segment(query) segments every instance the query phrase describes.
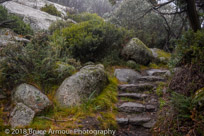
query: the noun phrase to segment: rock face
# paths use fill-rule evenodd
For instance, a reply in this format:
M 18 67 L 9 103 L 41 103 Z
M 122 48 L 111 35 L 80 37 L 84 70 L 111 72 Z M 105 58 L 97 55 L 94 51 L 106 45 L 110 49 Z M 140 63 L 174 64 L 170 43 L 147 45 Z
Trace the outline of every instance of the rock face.
M 72 12 L 74 9 L 64 6 L 61 5 L 56 3 L 51 2 L 47 0 L 13 0 L 13 1 L 21 4 L 35 9 L 39 9 L 39 10 L 47 4 L 47 5 L 51 5 L 51 4 L 55 6 L 58 11 L 60 11 L 62 16 L 66 16 L 67 15 L 67 11 L 70 12 Z
M 135 62 L 140 64 L 147 65 L 152 61 L 153 57 L 151 50 L 141 41 L 137 38 L 133 38 L 123 49 L 122 51 L 122 55 L 125 56 L 126 59 L 131 59 L 135 61 Z
M 51 24 L 52 22 L 62 19 L 59 17 L 57 17 L 33 8 L 19 3 L 17 2 L 11 1 L 7 1 L 9 2 L 5 2 L 2 4 L 8 11 L 9 12 L 15 14 L 23 18 L 24 22 L 31 25 L 31 28 L 36 31 L 41 30 L 47 30 Z
M 171 56 L 171 54 L 159 49 L 155 48 L 150 48 L 150 49 L 152 52 L 154 58 L 156 62 L 160 62 L 166 64 L 169 60 Z
M 2 29 L 0 29 L 0 48 L 1 48 L 9 44 L 14 44 L 16 42 L 23 42 L 27 43 L 30 42 L 30 41 L 26 39 L 21 37 L 16 34 L 11 30 L 6 28 Z
M 62 107 L 66 107 L 75 105 L 79 105 L 82 102 L 86 100 L 90 95 L 94 95 L 95 96 L 99 94 L 107 84 L 108 82 L 107 74 L 105 73 L 103 65 L 99 64 L 97 65 L 89 65 L 84 67 L 78 72 L 72 76 L 64 80 L 64 81 L 61 85 L 57 91 L 56 95 L 56 99 Z
M 32 109 L 21 103 L 18 103 L 15 107 L 11 113 L 10 117 L 11 115 L 11 117 L 9 121 L 12 127 L 12 128 L 19 127 L 23 127 L 29 125 L 32 121 L 34 117 L 35 113 Z
M 36 88 L 30 85 L 26 84 L 22 84 L 18 86 L 14 91 L 13 99 L 15 103 L 22 103 L 30 108 L 36 112 L 40 112 L 41 111 L 52 104 L 50 100 L 47 97 L 47 96 L 42 93 Z
M 135 83 L 137 82 L 137 79 L 141 77 L 140 73 L 135 71 L 131 69 L 116 69 L 114 73 L 114 74 L 118 80 L 122 82 Z

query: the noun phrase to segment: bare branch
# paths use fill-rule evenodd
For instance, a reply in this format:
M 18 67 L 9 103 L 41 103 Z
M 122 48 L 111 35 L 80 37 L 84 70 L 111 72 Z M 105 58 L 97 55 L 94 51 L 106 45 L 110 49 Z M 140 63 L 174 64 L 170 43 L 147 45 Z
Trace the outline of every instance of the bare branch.
M 15 20 L 6 20 L 1 22 L 0 21 L 0 26 L 6 25 L 10 23 L 15 22 Z
M 142 18 L 153 10 L 157 10 L 162 7 L 171 3 L 175 1 L 176 0 L 171 0 L 169 1 L 164 3 L 158 4 L 156 4 L 156 5 L 151 2 L 150 0 L 150 3 L 152 3 L 153 7 L 152 7 L 145 12 L 141 17 L 137 18 L 137 20 L 141 19 Z

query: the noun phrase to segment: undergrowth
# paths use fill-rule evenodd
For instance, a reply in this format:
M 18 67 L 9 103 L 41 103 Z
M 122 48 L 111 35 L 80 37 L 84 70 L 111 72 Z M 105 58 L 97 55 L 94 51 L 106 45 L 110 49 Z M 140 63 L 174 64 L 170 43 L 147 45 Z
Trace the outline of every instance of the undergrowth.
M 70 129 L 70 130 L 83 128 L 88 127 L 83 125 L 84 124 L 83 120 L 88 118 L 90 117 L 95 119 L 95 122 L 97 122 L 98 126 L 95 126 L 94 124 L 90 124 L 94 122 L 89 122 L 89 128 L 95 129 L 95 128 L 99 127 L 99 129 L 117 129 L 117 124 L 115 120 L 116 109 L 115 104 L 117 101 L 117 80 L 114 78 L 109 78 L 110 83 L 109 84 L 102 92 L 100 95 L 95 98 L 91 98 L 86 102 L 82 104 L 79 106 L 75 106 L 67 108 L 64 108 L 60 107 L 54 99 L 54 92 L 47 96 L 53 101 L 54 101 L 54 105 L 53 108 L 46 111 L 40 115 L 36 116 L 32 124 L 27 127 L 40 130 L 41 129 L 46 129 L 46 130 L 50 128 L 55 129 Z M 48 120 L 41 117 L 47 117 L 51 119 L 56 120 L 54 121 Z M 52 91 L 55 92 L 55 90 Z

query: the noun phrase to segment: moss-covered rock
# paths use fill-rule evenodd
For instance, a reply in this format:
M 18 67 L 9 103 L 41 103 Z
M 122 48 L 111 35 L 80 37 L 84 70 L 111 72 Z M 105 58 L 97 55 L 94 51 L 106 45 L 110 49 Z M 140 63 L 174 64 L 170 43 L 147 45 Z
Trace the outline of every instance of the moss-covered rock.
M 135 62 L 140 64 L 147 65 L 153 60 L 153 56 L 151 50 L 141 41 L 137 38 L 132 38 L 134 39 L 131 39 L 129 43 L 124 47 L 122 51 L 122 55 L 127 59 L 131 59 L 135 61 Z
M 171 54 L 164 51 L 160 49 L 154 48 L 149 49 L 151 50 L 156 62 L 158 62 L 166 64 L 169 60 L 171 58 Z
M 60 105 L 62 107 L 66 107 L 78 105 L 84 102 L 87 102 L 89 97 L 92 96 L 98 96 L 106 85 L 107 85 L 108 81 L 107 75 L 104 70 L 104 66 L 100 64 L 96 65 L 89 65 L 84 67 L 78 72 L 72 76 L 64 80 L 64 81 L 61 85 L 57 91 L 56 95 L 56 99 Z

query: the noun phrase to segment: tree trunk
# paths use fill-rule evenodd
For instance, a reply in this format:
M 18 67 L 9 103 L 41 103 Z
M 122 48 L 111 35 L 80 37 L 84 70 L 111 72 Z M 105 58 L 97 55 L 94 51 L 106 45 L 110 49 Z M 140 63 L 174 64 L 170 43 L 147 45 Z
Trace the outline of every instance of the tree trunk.
M 197 13 L 195 4 L 195 0 L 186 0 L 187 4 L 187 13 L 189 18 L 190 24 L 192 28 L 195 32 L 200 29 L 201 29 L 201 25 L 199 19 L 199 17 Z

